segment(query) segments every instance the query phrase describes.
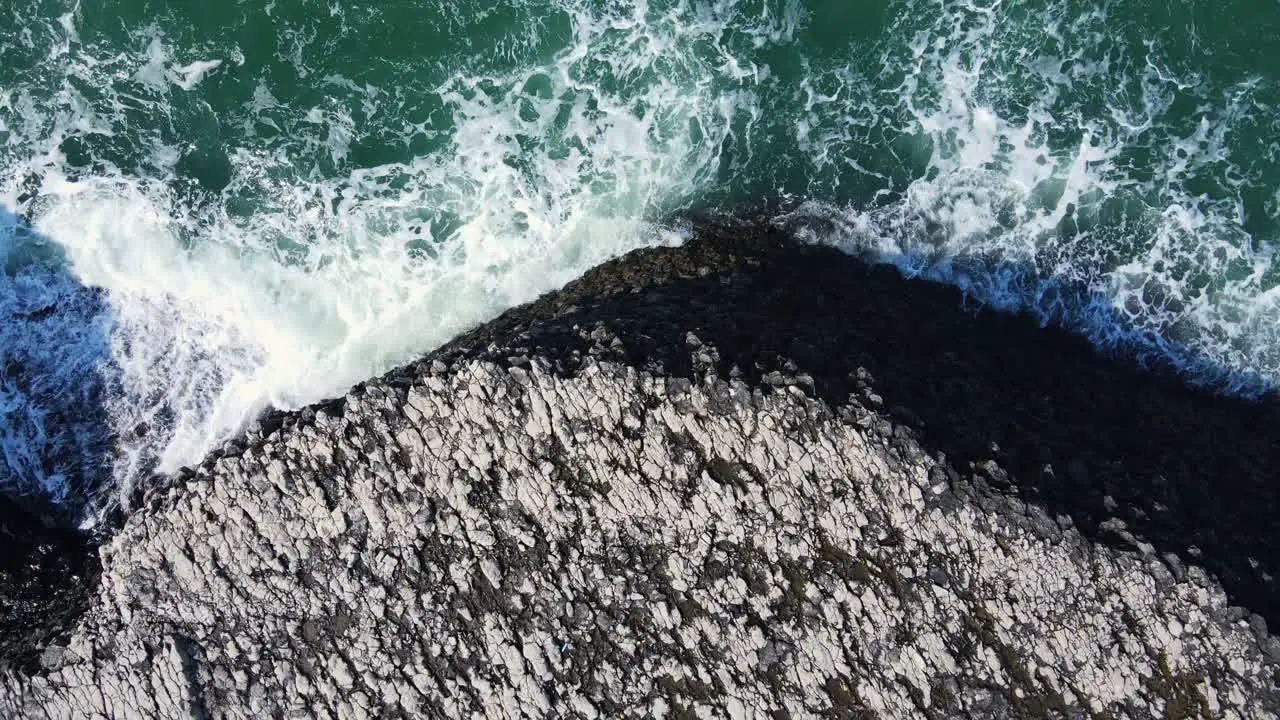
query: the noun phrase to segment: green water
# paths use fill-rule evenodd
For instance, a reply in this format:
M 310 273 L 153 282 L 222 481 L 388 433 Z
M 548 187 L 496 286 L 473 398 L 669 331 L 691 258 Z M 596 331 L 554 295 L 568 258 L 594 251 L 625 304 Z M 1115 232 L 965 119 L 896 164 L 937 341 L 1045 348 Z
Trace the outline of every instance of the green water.
M 696 142 L 732 129 L 700 183 L 666 204 L 750 201 L 765 193 L 792 193 L 835 203 L 869 203 L 926 175 L 935 151 L 945 153 L 971 130 L 962 122 L 922 134 L 912 108 L 935 112 L 951 90 L 963 94 L 961 113 L 983 106 L 1013 125 L 1047 113 L 1034 135 L 1058 154 L 1071 151 L 1087 128 L 1119 146 L 1114 165 L 1148 205 L 1177 200 L 1239 204 L 1243 229 L 1263 241 L 1276 232 L 1276 62 L 1280 46 L 1280 7 L 1274 2 L 1194 3 L 985 3 L 966 9 L 951 3 L 567 3 L 384 3 L 242 2 L 183 9 L 181 2 L 47 3 L 11 11 L 0 86 L 46 113 L 90 111 L 109 126 L 71 129 L 57 146 L 73 176 L 118 171 L 146 177 L 174 175 L 194 193 L 222 193 L 244 169 L 232 156 L 265 151 L 292 165 L 279 179 L 331 177 L 456 151 L 456 107 L 448 91 L 483 92 L 504 100 L 553 97 L 567 108 L 582 97 L 594 111 L 602 94 L 639 119 L 650 113 L 673 115 L 657 134 L 681 134 Z M 729 116 L 649 105 L 654 86 L 667 82 L 714 102 L 749 94 Z M 523 152 L 570 150 L 571 130 L 549 127 L 503 160 L 517 165 Z M 1194 172 L 1168 178 L 1177 143 L 1194 138 L 1202 122 L 1210 123 L 1210 136 L 1197 144 Z M 224 63 L 190 90 L 179 90 L 173 70 L 202 59 Z M 240 196 L 228 209 L 251 215 L 255 203 Z M 957 65 L 956 88 L 939 71 L 948 59 Z M 154 156 L 159 145 L 180 152 L 179 161 Z M 551 67 L 567 73 L 563 78 L 538 77 Z M 726 128 L 697 128 L 698 121 L 723 123 Z M 25 130 L 55 130 L 37 121 Z M 18 112 L 6 124 L 32 120 Z M 57 22 L 68 14 L 72 33 Z
M 112 450 L 119 478 L 192 461 L 267 405 L 293 406 L 321 398 L 442 342 L 458 330 L 563 282 L 597 262 L 640 245 L 680 241 L 680 212 L 776 204 L 779 224 L 802 236 L 964 287 L 986 303 L 1035 311 L 1121 352 L 1172 360 L 1197 379 L 1253 393 L 1280 379 L 1280 272 L 1271 259 L 1280 235 L 1280 2 L 840 2 L 600 0 L 174 2 L 7 2 L 0 44 L 0 203 L 35 230 L 10 233 L 1 246 L 10 275 L 0 278 L 0 309 L 18 313 L 60 298 L 67 310 L 39 331 L 17 322 L 0 334 L 5 353 L 32 358 L 57 341 L 69 347 L 40 363 L 51 387 L 101 382 L 111 427 L 157 427 L 147 438 Z M 42 394 L 0 382 L 9 426 L 35 428 Z M 3 435 L 10 469 L 42 438 L 35 429 Z M 81 342 L 86 324 L 103 329 L 99 340 Z

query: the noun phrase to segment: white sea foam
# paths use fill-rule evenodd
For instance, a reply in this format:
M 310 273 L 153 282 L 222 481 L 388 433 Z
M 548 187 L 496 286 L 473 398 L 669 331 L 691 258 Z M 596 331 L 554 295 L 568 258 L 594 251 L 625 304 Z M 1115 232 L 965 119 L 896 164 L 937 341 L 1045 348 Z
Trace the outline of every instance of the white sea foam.
M 1257 78 L 1243 78 L 1226 98 L 1206 96 L 1188 135 L 1164 124 L 1177 94 L 1191 94 L 1201 83 L 1193 72 L 1163 67 L 1153 51 L 1142 68 L 1117 67 L 1107 51 L 1108 16 L 1103 9 L 1083 14 L 1062 6 L 1044 5 L 1012 29 L 1003 9 L 1028 9 L 1024 3 L 960 4 L 927 16 L 907 55 L 889 53 L 884 64 L 907 68 L 899 89 L 902 131 L 929 155 L 925 170 L 879 203 L 841 205 L 813 199 L 777 221 L 811 241 L 831 243 L 865 257 L 895 264 L 905 272 L 961 286 L 982 301 L 1004 309 L 1032 309 L 1048 322 L 1061 322 L 1080 330 L 1101 346 L 1175 363 L 1191 378 L 1249 395 L 1265 391 L 1280 378 L 1280 302 L 1266 280 L 1274 265 L 1273 248 L 1246 233 L 1238 186 L 1243 174 L 1229 156 L 1231 135 L 1261 111 L 1252 100 Z M 1058 102 L 1065 94 L 1086 95 L 1094 88 L 1105 109 L 1095 117 Z M 1145 175 L 1132 169 L 1134 151 L 1164 143 L 1172 147 L 1149 154 L 1154 167 Z M 832 127 L 831 109 L 810 101 L 805 126 Z M 1216 196 L 1190 189 L 1192 176 L 1217 179 L 1226 191 Z M 1009 42 L 1006 35 L 1043 29 L 1041 36 Z M 1139 90 L 1130 97 L 1116 90 L 1117 81 Z M 1076 136 L 1074 142 L 1048 142 L 1052 136 Z M 837 97 L 834 113 L 848 108 Z M 892 118 L 891 107 L 876 111 Z
M 683 80 L 710 73 L 694 68 L 647 77 L 624 97 L 613 96 L 598 76 L 640 73 L 655 64 L 673 67 L 697 63 L 684 49 L 694 36 L 719 32 L 716 21 L 652 23 L 628 14 L 603 17 L 578 8 L 573 14 L 574 44 L 548 65 L 492 75 L 455 74 L 433 89 L 452 121 L 442 150 L 404 162 L 352 169 L 332 177 L 294 173 L 299 154 L 318 156 L 342 168 L 359 129 L 342 107 L 303 109 L 288 147 L 230 148 L 231 180 L 222 197 L 253 197 L 254 212 L 238 216 L 219 204 L 194 207 L 175 182 L 185 148 L 156 140 L 145 153 L 150 177 L 111 169 L 101 174 L 73 173 L 56 154 L 24 160 L 41 178 L 33 229 L 59 246 L 75 283 L 103 289 L 110 309 L 109 356 L 97 358 L 115 377 L 104 406 L 117 437 L 113 459 L 119 493 L 152 468 L 164 472 L 196 461 L 268 406 L 290 408 L 339 394 L 350 385 L 428 350 L 467 326 L 565 282 L 594 264 L 638 246 L 678 242 L 679 238 L 648 221 L 686 198 L 715 159 L 727 124 L 752 98 L 719 96 Z M 173 86 L 189 90 L 218 63 L 183 60 L 152 31 L 130 74 L 132 86 L 160 104 Z M 106 127 L 126 116 L 128 100 L 122 96 L 105 103 L 66 102 L 74 111 L 52 120 L 54 143 L 73 127 L 98 122 L 105 106 L 119 113 Z M 265 123 L 279 106 L 265 86 L 255 104 Z M 80 59 L 68 75 L 104 64 Z M 53 366 L 47 372 L 64 382 L 78 380 Z M 116 73 L 131 63 L 115 59 Z
M 1246 233 L 1241 188 L 1250 178 L 1234 159 L 1233 133 L 1257 120 L 1259 80 L 1242 76 L 1226 95 L 1209 95 L 1193 69 L 1169 65 L 1153 41 L 1141 61 L 1125 63 L 1105 8 L 1082 13 L 1063 4 L 897 2 L 888 33 L 841 55 L 807 54 L 805 29 L 825 22 L 789 0 L 512 2 L 522 16 L 511 36 L 483 49 L 464 47 L 405 70 L 393 87 L 348 78 L 311 27 L 290 27 L 281 11 L 275 72 L 297 76 L 284 86 L 267 73 L 252 78 L 239 106 L 212 110 L 205 97 L 249 66 L 236 41 L 185 43 L 168 36 L 161 20 L 112 45 L 79 28 L 76 12 L 40 25 L 19 46 L 47 82 L 0 90 L 0 206 L 31 216 L 34 232 L 9 223 L 0 315 L 19 319 L 0 330 L 0 349 L 42 378 L 35 388 L 0 366 L 2 481 L 57 496 L 97 463 L 112 467 L 118 494 L 150 472 L 194 462 L 268 406 L 290 408 L 341 393 L 347 386 L 428 350 L 463 329 L 633 247 L 680 241 L 654 222 L 690 204 L 759 200 L 759 193 L 793 192 L 810 199 L 778 221 L 803 236 L 961 286 L 998 307 L 1027 307 L 1083 330 L 1101 345 L 1134 347 L 1251 393 L 1280 377 L 1280 303 L 1267 243 Z M 57 387 L 96 388 L 92 404 L 58 401 Z M 467 4 L 451 3 L 438 17 L 465 33 Z M 1172 107 L 1192 98 L 1199 120 L 1170 120 Z M 1187 189 L 1208 177 L 1214 193 Z

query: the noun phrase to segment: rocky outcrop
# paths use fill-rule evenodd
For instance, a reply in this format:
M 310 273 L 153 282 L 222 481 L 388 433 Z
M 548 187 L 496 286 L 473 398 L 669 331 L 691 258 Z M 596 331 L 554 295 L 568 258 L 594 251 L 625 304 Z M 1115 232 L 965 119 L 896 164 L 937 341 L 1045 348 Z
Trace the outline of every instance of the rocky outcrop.
M 1277 458 L 1274 403 L 1246 404 L 1196 393 L 1167 378 L 1096 357 L 1079 341 L 1011 317 L 964 312 L 955 291 L 902 280 L 827 249 L 794 247 L 759 229 L 722 225 L 683 248 L 643 251 L 598 269 L 564 290 L 510 312 L 423 359 L 318 407 L 267 417 L 246 436 L 150 493 L 101 551 L 101 583 L 78 628 L 40 651 L 38 667 L 5 671 L 0 713 L 10 717 L 396 717 L 439 716 L 900 717 L 1272 717 L 1280 708 L 1275 664 L 1280 650 L 1263 617 L 1274 601 L 1269 464 Z

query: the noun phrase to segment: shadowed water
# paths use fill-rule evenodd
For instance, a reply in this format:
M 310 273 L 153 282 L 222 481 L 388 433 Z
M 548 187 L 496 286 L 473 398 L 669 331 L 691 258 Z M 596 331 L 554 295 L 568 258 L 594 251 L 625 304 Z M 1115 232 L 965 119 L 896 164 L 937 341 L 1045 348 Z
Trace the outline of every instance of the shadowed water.
M 79 511 L 99 492 L 109 492 L 117 437 L 106 403 L 116 377 L 110 344 L 111 317 L 101 289 L 87 287 L 72 273 L 61 246 L 32 229 L 24 217 L 0 208 L 0 491 L 23 498 L 39 507 L 52 500 L 49 511 L 64 519 L 78 520 Z

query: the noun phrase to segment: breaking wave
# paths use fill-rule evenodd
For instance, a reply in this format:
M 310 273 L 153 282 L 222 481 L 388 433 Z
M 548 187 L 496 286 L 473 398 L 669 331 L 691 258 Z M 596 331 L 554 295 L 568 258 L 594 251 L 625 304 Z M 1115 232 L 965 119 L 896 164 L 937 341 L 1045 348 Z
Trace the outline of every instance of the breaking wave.
M 810 9 L 786 0 L 545 0 L 398 2 L 356 11 L 337 1 L 277 0 L 258 7 L 157 11 L 129 2 L 113 13 L 57 2 L 36 2 L 1 33 L 0 150 L 0 248 L 6 274 L 0 278 L 0 481 L 19 491 L 88 503 L 86 524 L 148 474 L 192 463 L 270 406 L 288 408 L 314 402 L 431 349 L 462 329 L 561 284 L 599 262 L 637 247 L 681 241 L 662 221 L 688 208 L 729 207 L 763 198 L 796 199 L 775 221 L 798 235 L 968 289 L 979 300 L 1006 308 L 1026 308 L 1085 333 L 1100 346 L 1175 363 L 1193 379 L 1245 395 L 1266 392 L 1280 376 L 1280 275 L 1273 258 L 1280 206 L 1280 89 L 1230 44 L 1233 5 L 1178 8 L 1101 6 L 1083 13 L 1067 2 L 952 3 L 900 0 L 878 10 Z M 97 489 L 86 479 L 97 471 L 115 479 Z

